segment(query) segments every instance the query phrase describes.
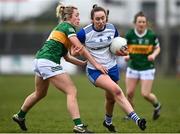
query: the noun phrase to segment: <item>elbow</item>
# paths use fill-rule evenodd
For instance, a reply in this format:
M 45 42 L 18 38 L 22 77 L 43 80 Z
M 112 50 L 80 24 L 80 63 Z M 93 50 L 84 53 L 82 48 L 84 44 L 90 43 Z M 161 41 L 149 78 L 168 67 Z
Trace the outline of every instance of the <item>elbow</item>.
M 157 54 L 158 56 L 161 50 L 159 46 L 157 49 Z
M 154 52 L 158 54 L 160 53 L 161 49 L 159 46 L 156 48 L 155 48 Z
M 161 52 L 161 48 L 159 46 L 159 54 Z

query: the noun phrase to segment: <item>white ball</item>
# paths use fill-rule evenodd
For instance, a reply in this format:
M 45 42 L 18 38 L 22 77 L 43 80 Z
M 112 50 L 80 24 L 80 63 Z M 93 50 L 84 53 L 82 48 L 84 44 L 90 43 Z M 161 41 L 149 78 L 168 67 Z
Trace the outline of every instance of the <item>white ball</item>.
M 115 37 L 112 41 L 112 43 L 110 45 L 110 49 L 111 53 L 115 54 L 116 56 L 116 52 L 120 50 L 122 50 L 122 51 L 126 49 L 127 49 L 127 40 L 125 38 L 121 37 Z

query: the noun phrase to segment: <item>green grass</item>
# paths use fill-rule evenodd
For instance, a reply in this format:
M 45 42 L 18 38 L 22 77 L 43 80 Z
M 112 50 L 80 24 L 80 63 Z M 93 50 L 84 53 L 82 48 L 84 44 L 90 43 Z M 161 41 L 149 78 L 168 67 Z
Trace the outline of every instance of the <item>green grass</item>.
M 174 77 L 169 78 L 157 77 L 155 81 L 153 89 L 155 94 L 157 95 L 163 106 L 160 118 L 156 121 L 152 121 L 152 113 L 153 109 L 151 105 L 144 100 L 140 95 L 139 87 L 138 87 L 135 98 L 135 102 L 136 106 L 135 109 L 137 113 L 147 119 L 147 128 L 145 132 L 150 133 L 154 132 L 158 133 L 162 132 L 171 133 L 180 133 L 180 99 L 179 101 L 180 93 L 180 79 L 172 78 Z M 66 109 L 66 99 L 65 95 L 54 88 L 50 86 L 47 96 L 34 107 L 30 110 L 27 116 L 26 120 L 28 128 L 28 133 L 36 132 L 37 133 L 49 133 L 47 132 L 58 133 L 60 132 L 65 133 L 72 132 L 73 123 Z M 0 133 L 20 133 L 22 132 L 15 123 L 11 119 L 12 115 L 17 112 L 20 108 L 26 96 L 30 94 L 33 90 L 34 84 L 34 76 L 0 76 Z M 102 122 L 104 118 L 104 92 L 100 89 L 93 86 L 88 80 L 85 75 L 77 75 L 72 77 L 78 89 L 78 99 L 81 113 L 81 117 L 84 122 L 89 125 L 89 128 L 98 133 L 104 133 L 109 132 L 102 126 Z M 114 124 L 118 130 L 122 133 L 141 132 L 135 124 L 131 121 L 123 121 L 122 118 L 125 115 L 120 108 L 116 105 L 115 107 L 113 119 Z M 122 76 L 122 80 L 119 84 L 124 90 L 124 76 Z

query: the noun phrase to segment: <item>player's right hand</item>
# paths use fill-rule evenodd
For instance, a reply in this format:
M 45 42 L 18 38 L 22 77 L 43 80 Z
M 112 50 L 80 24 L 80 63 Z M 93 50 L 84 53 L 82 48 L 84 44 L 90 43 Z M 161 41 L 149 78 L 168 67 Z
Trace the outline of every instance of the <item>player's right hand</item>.
M 104 74 L 107 74 L 108 72 L 107 68 L 106 68 L 100 64 L 97 64 L 96 67 L 96 69 L 100 71 Z

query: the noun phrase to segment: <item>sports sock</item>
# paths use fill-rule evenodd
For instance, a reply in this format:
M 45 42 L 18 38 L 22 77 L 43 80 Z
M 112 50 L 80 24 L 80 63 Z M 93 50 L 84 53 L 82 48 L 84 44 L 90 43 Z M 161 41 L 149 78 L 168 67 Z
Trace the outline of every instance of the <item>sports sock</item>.
M 25 118 L 25 116 L 27 112 L 25 112 L 21 109 L 17 114 L 19 118 Z
M 77 118 L 73 120 L 74 124 L 77 126 L 83 126 L 83 125 L 80 118 Z
M 136 113 L 135 112 L 131 112 L 128 116 L 129 117 L 137 124 L 138 124 L 138 120 L 140 119 Z
M 107 115 L 106 113 L 105 117 L 105 121 L 107 125 L 108 125 L 112 124 L 112 115 Z
M 153 104 L 154 108 L 156 108 L 160 107 L 161 103 L 160 105 L 160 102 L 156 102 L 158 103 Z

